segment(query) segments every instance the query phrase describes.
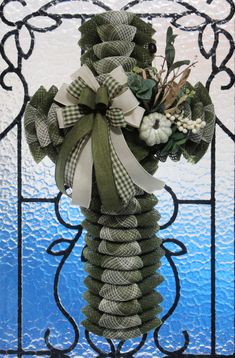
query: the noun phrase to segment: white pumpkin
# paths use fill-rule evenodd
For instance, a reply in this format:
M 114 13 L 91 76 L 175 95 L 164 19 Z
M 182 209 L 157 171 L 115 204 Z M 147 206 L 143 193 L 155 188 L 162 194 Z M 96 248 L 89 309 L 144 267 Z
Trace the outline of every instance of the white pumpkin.
M 172 133 L 171 126 L 171 121 L 164 115 L 160 113 L 156 112 L 143 117 L 143 119 L 139 130 L 140 134 L 140 138 L 145 141 L 147 145 L 152 146 L 156 144 L 165 143 L 167 142 L 169 138 Z

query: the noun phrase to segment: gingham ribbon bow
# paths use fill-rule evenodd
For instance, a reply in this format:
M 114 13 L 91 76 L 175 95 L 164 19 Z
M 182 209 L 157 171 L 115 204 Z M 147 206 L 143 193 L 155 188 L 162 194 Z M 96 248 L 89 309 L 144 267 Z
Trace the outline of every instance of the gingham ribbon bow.
M 76 146 L 79 151 L 79 156 L 73 176 L 72 195 L 72 203 L 88 208 L 90 204 L 92 183 L 92 169 L 94 164 L 96 181 L 102 204 L 107 210 L 114 211 L 119 209 L 121 205 L 126 204 L 135 194 L 134 183 L 149 193 L 163 187 L 164 183 L 148 174 L 139 163 L 129 149 L 120 129 L 128 124 L 139 127 L 144 111 L 131 91 L 126 85 L 127 77 L 122 67 L 120 66 L 107 75 L 100 86 L 93 74 L 87 66 L 83 65 L 76 73 L 76 78 L 69 86 L 63 85 L 54 99 L 65 106 L 56 111 L 60 128 L 72 127 L 66 136 L 61 148 L 56 165 L 56 182 L 59 189 L 65 193 L 65 176 L 66 164 L 72 151 Z

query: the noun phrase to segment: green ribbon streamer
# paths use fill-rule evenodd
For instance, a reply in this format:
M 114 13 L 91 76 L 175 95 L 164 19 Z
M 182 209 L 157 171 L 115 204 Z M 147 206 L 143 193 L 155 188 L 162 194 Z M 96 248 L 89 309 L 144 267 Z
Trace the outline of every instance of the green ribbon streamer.
M 76 144 L 83 138 L 88 135 L 91 135 L 92 141 L 92 152 L 96 177 L 97 185 L 101 201 L 107 210 L 118 210 L 121 206 L 121 201 L 119 197 L 115 183 L 110 155 L 109 132 L 109 125 L 105 115 L 105 113 L 109 105 L 108 87 L 100 86 L 96 93 L 87 87 L 82 90 L 79 99 L 78 105 L 87 113 L 77 122 L 66 136 L 62 145 L 57 159 L 55 175 L 56 183 L 59 189 L 62 193 L 66 193 L 64 185 L 65 181 L 64 176 L 67 159 Z
M 112 165 L 110 154 L 109 133 L 108 123 L 106 118 L 98 112 L 95 117 L 94 127 L 92 133 L 92 151 L 94 163 L 97 184 L 99 193 L 103 206 L 109 210 L 117 210 L 121 207 L 121 202 L 117 191 L 113 174 Z

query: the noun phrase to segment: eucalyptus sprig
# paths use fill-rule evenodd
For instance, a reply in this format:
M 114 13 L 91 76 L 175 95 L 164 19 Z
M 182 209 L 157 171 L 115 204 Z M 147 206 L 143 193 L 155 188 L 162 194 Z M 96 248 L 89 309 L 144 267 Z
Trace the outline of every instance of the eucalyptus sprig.
M 173 34 L 173 30 L 171 26 L 167 30 L 166 38 L 165 57 L 161 56 L 159 57 L 163 57 L 163 62 L 161 68 L 161 75 L 164 74 L 166 75 L 162 79 L 158 72 L 158 78 L 159 82 L 158 91 L 155 98 L 154 103 L 154 107 L 158 107 L 156 106 L 163 103 L 165 108 L 169 108 L 174 102 L 178 94 L 182 88 L 185 84 L 193 66 L 196 64 L 196 61 L 192 63 L 188 60 L 183 60 L 174 62 L 175 58 L 175 49 L 174 45 L 175 39 L 178 35 Z M 181 66 L 187 66 L 184 70 L 180 72 Z M 181 76 L 178 84 L 175 80 L 180 76 Z

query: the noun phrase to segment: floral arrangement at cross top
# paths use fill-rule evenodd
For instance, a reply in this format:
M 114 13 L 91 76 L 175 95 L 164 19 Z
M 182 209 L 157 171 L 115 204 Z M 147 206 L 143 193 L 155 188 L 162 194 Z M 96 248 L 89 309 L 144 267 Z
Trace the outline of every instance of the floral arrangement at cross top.
M 157 156 L 159 160 L 164 161 L 169 157 L 177 162 L 183 156 L 192 163 L 198 162 L 205 153 L 213 137 L 215 118 L 213 105 L 206 89 L 199 81 L 194 87 L 187 81 L 192 68 L 197 63 L 186 60 L 175 61 L 175 53 L 174 42 L 177 35 L 173 34 L 172 26 L 167 29 L 166 39 L 165 56 L 154 56 L 164 58 L 160 69 L 153 66 L 145 68 L 141 68 L 136 66 L 128 74 L 128 84 L 130 88 L 145 109 L 145 113 L 139 131 L 139 138 L 144 141 L 146 145 L 151 147 L 151 153 Z M 156 45 L 153 51 L 156 52 Z

